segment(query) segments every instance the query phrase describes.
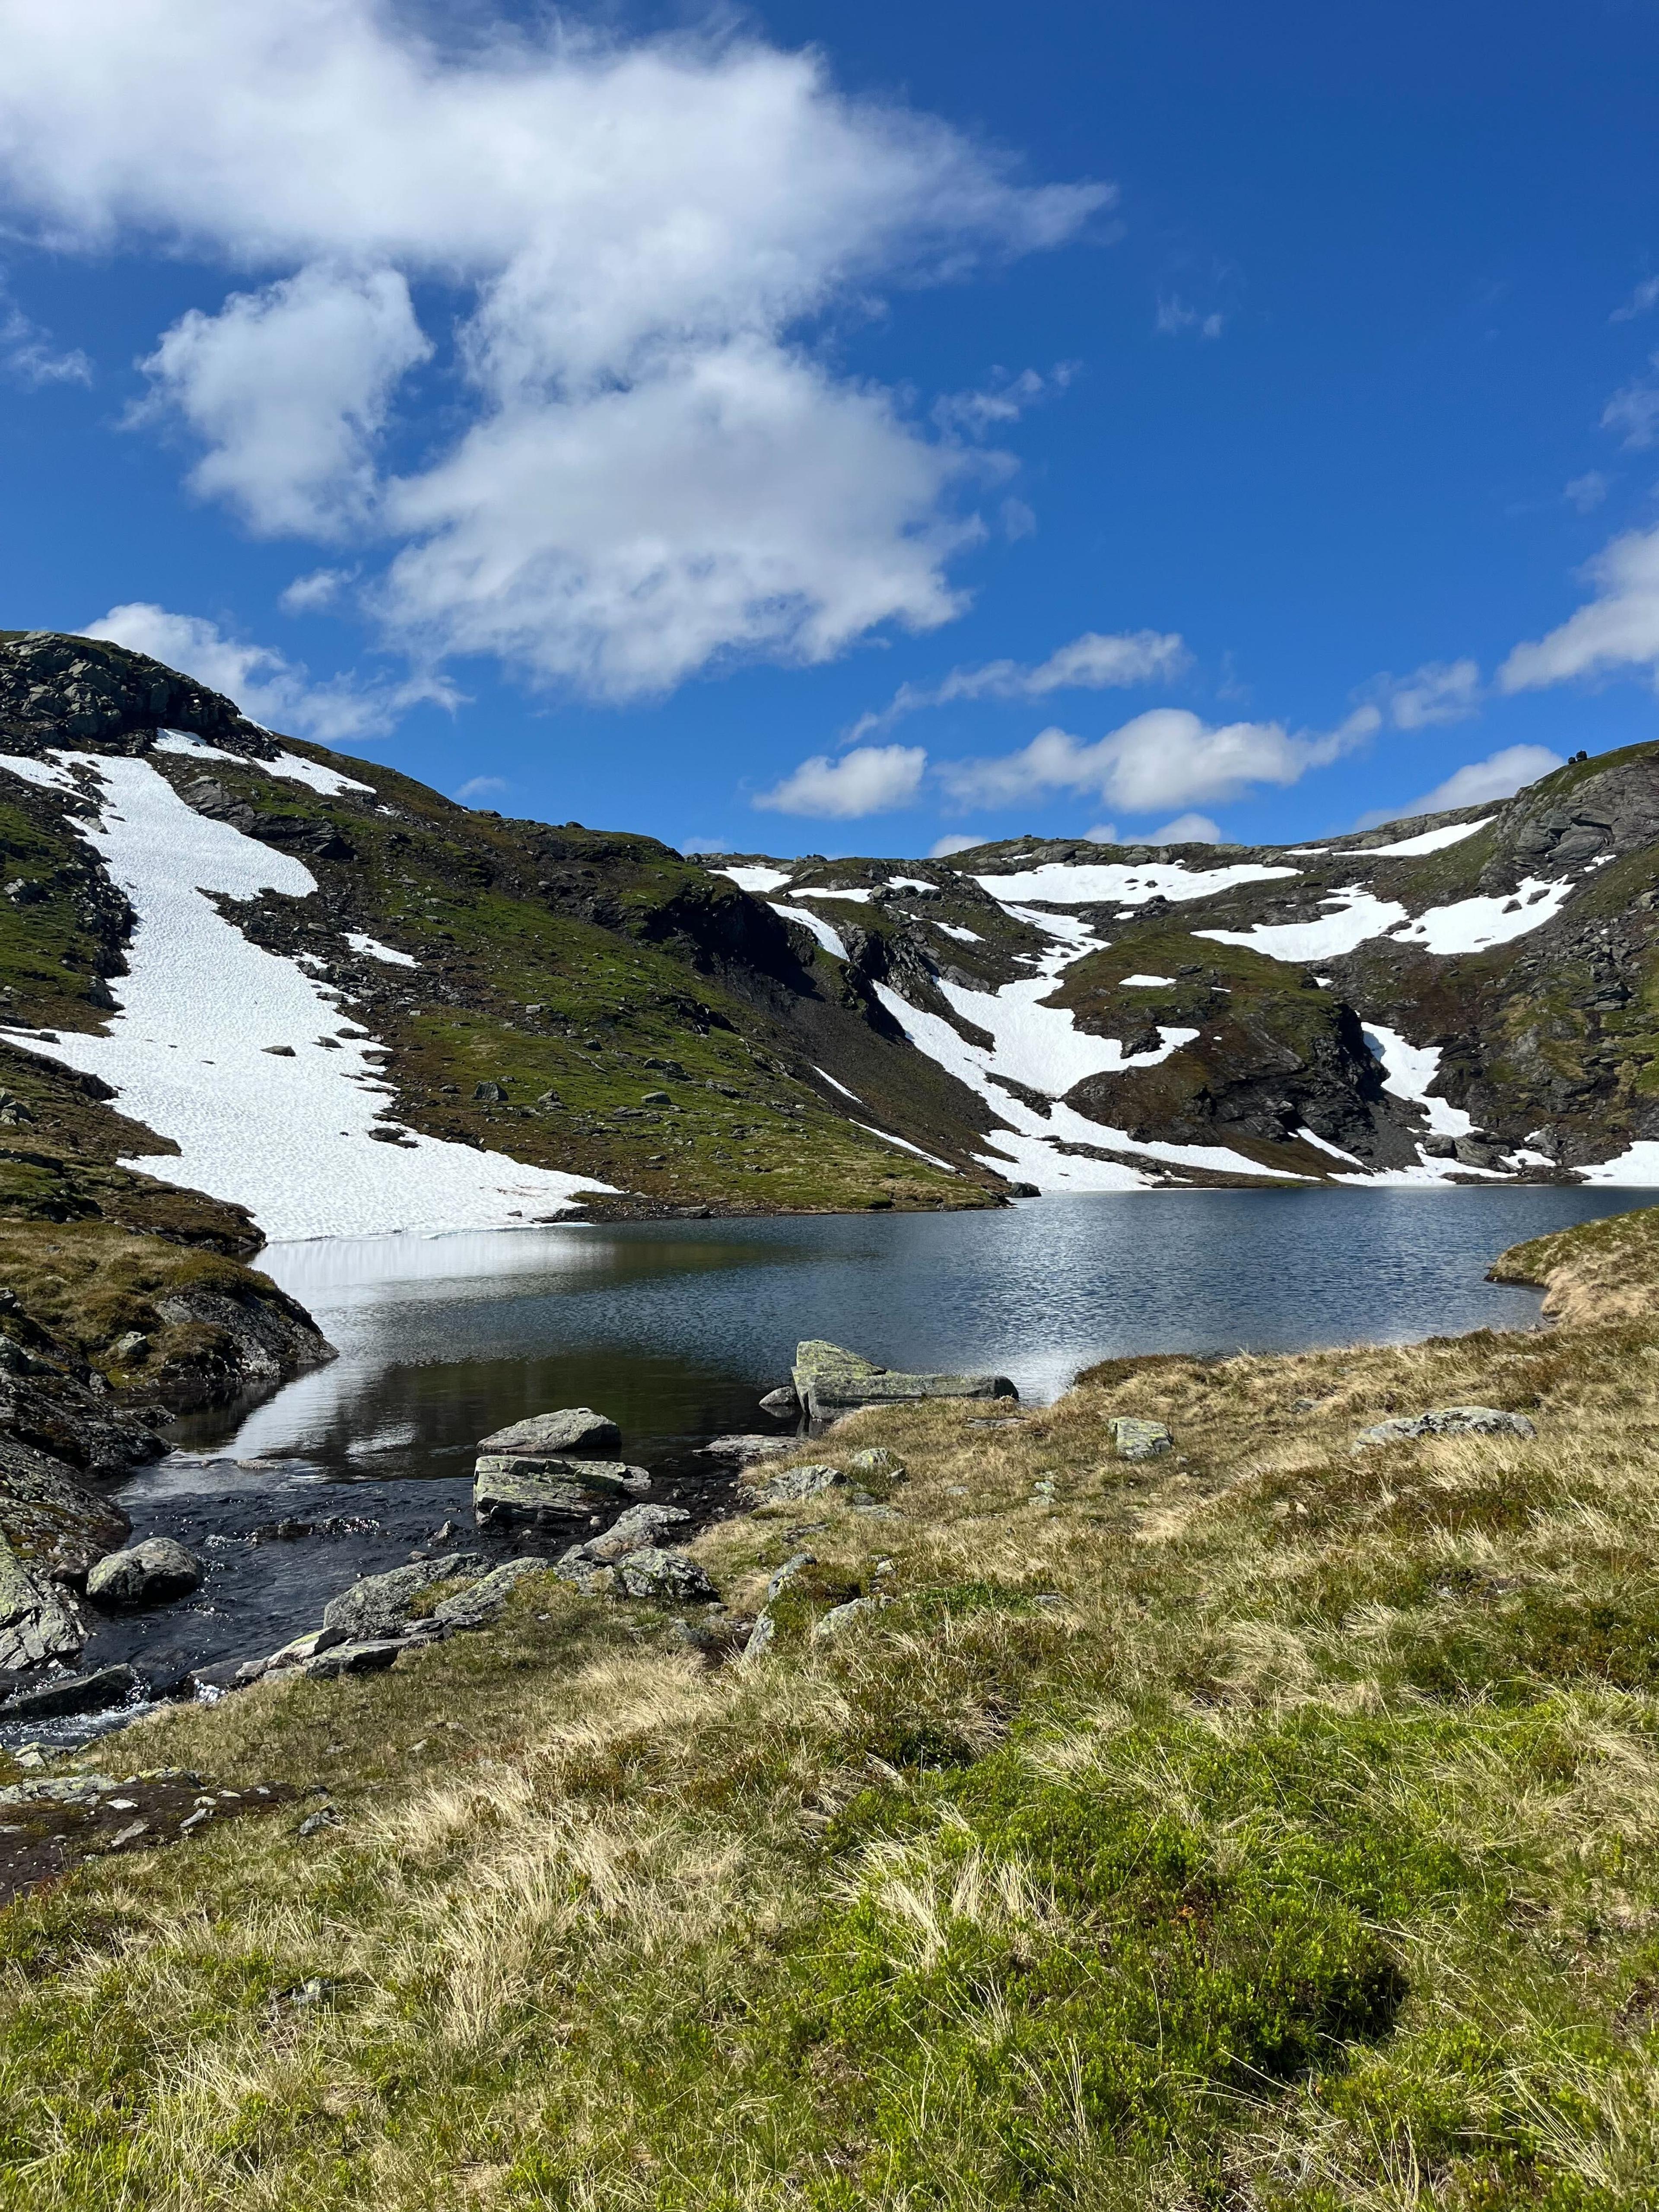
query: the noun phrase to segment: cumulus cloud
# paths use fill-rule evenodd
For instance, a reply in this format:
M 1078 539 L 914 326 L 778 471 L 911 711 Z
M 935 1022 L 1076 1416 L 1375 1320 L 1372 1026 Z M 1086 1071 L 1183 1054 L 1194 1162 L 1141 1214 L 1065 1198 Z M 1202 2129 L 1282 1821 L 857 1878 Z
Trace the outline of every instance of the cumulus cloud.
M 955 854 L 974 848 L 983 841 L 963 834 L 950 834 L 939 838 L 930 848 L 928 857 L 937 860 L 948 858 Z
M 1595 591 L 1589 601 L 1541 640 L 1516 646 L 1498 672 L 1498 685 L 1506 693 L 1544 688 L 1571 679 L 1635 666 L 1659 672 L 1659 530 L 1627 532 L 1613 539 L 1585 570 Z
M 1588 514 L 1604 501 L 1610 488 L 1610 478 L 1602 471 L 1590 471 L 1568 482 L 1564 488 L 1564 496 L 1580 514 Z
M 1188 658 L 1182 636 L 1146 629 L 1125 634 L 1085 633 L 1036 665 L 1023 665 L 1008 659 L 951 671 L 937 686 L 902 685 L 885 709 L 862 716 L 848 741 L 854 743 L 917 710 L 958 702 L 987 698 L 1017 701 L 1042 698 L 1059 690 L 1122 687 L 1171 678 L 1184 667 Z
M 493 775 L 480 775 L 466 780 L 453 794 L 458 801 L 469 805 L 477 800 L 506 793 L 508 787 L 507 780 Z
M 387 733 L 407 707 L 422 700 L 453 704 L 453 695 L 441 684 L 418 678 L 402 684 L 366 684 L 349 676 L 313 684 L 304 669 L 272 647 L 235 641 L 204 617 L 174 613 L 152 603 L 129 603 L 83 626 L 81 635 L 110 641 L 150 655 L 231 697 L 249 718 L 270 728 L 331 745 L 366 741 Z
M 1506 799 L 1564 764 L 1560 757 L 1542 745 L 1522 744 L 1504 748 L 1483 760 L 1462 766 L 1431 791 L 1401 806 L 1370 811 L 1361 817 L 1356 827 L 1365 830 L 1397 819 L 1478 805 Z
M 191 487 L 204 497 L 222 497 L 260 533 L 334 538 L 371 519 L 378 491 L 374 448 L 398 380 L 433 350 L 416 324 L 407 284 L 397 270 L 344 271 L 317 264 L 255 294 L 234 293 L 214 317 L 192 310 L 171 326 L 143 367 L 155 385 L 155 407 L 173 407 L 208 448 L 190 474 Z
M 1334 732 L 1293 735 L 1278 723 L 1239 722 L 1212 727 L 1186 709 L 1153 708 L 1091 744 L 1052 726 L 1018 751 L 1000 757 L 942 763 L 939 774 L 953 801 L 965 807 L 1005 806 L 1046 792 L 1067 791 L 1091 795 L 1133 814 L 1231 799 L 1255 785 L 1291 786 L 1311 769 L 1330 763 L 1381 726 L 1380 711 L 1370 703 L 1356 710 Z
M 895 746 L 854 749 L 833 762 L 824 755 L 809 758 L 769 792 L 757 796 L 752 804 L 764 810 L 829 818 L 854 818 L 890 811 L 910 804 L 918 792 L 927 759 L 925 749 Z
M 1148 833 L 1141 842 L 1157 845 L 1201 842 L 1214 843 L 1221 842 L 1221 832 L 1218 824 L 1209 817 L 1199 813 L 1190 811 L 1180 815 L 1159 830 Z
M 368 598 L 392 636 L 418 637 L 426 653 L 491 652 L 547 678 L 616 698 L 661 690 L 727 653 L 817 661 L 884 623 L 927 629 L 958 609 L 945 563 L 975 533 L 960 498 L 981 459 L 908 421 L 891 396 L 846 377 L 814 343 L 827 309 L 1072 240 L 1112 197 L 1102 185 L 1027 185 L 1005 161 L 924 114 L 839 95 L 819 58 L 734 35 L 601 40 L 557 18 L 446 46 L 382 0 L 78 0 L 76 7 L 13 6 L 0 84 L 0 179 L 9 218 L 59 249 L 172 248 L 254 273 L 260 286 L 174 324 L 150 357 L 157 387 L 205 447 L 194 481 L 265 532 L 384 533 L 396 555 Z M 403 428 L 401 380 L 427 348 L 409 301 L 416 283 L 459 423 L 449 449 L 388 478 L 378 444 Z M 313 359 L 305 331 L 328 326 L 339 341 Z

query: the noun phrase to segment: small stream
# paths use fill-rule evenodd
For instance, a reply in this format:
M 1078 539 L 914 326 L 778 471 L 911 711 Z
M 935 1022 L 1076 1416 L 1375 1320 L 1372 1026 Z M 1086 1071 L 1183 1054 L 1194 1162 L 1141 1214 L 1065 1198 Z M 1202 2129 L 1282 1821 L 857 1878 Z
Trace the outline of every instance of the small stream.
M 491 1534 L 473 1527 L 470 1477 L 477 1439 L 509 1422 L 559 1406 L 590 1405 L 620 1423 L 625 1458 L 653 1473 L 653 1498 L 686 1506 L 701 1522 L 732 1508 L 732 1466 L 699 1451 L 714 1435 L 768 1428 L 756 1400 L 786 1376 L 799 1338 L 824 1336 L 897 1367 L 1007 1372 L 1028 1400 L 1049 1401 L 1094 1359 L 1151 1351 L 1259 1352 L 1532 1324 L 1537 1295 L 1484 1282 L 1492 1257 L 1519 1239 L 1644 1203 L 1641 1191 L 1515 1188 L 1133 1193 L 1048 1198 L 997 1212 L 586 1225 L 268 1247 L 259 1263 L 312 1311 L 341 1358 L 257 1402 L 177 1424 L 172 1455 L 137 1474 L 117 1492 L 138 1537 L 174 1535 L 204 1561 L 207 1579 L 192 1598 L 143 1612 L 100 1617 L 80 1663 L 86 1669 L 126 1660 L 163 1694 L 194 1667 L 264 1654 L 319 1622 L 324 1604 L 360 1577 L 451 1547 L 499 1559 L 556 1551 L 584 1533 Z M 76 1741 L 131 1716 L 0 1727 L 0 1741 Z

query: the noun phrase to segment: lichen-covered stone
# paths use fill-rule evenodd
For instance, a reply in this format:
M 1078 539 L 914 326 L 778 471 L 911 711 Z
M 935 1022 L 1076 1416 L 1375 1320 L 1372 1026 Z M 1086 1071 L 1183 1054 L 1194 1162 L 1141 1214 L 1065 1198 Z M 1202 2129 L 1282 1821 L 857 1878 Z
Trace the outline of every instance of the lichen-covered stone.
M 100 1559 L 88 1573 L 86 1588 L 88 1599 L 103 1607 L 126 1608 L 167 1602 L 192 1593 L 201 1584 L 204 1573 L 200 1562 L 184 1547 L 171 1538 L 154 1537 Z
M 628 1596 L 669 1603 L 718 1603 L 719 1594 L 701 1566 L 681 1552 L 652 1547 L 627 1555 L 615 1568 L 617 1584 Z
M 512 1454 L 492 1454 L 481 1456 L 475 1466 L 474 1510 L 480 1525 L 534 1523 L 588 1516 L 650 1486 L 649 1474 L 623 1463 Z
M 1115 1452 L 1119 1458 L 1133 1461 L 1147 1460 L 1170 1452 L 1174 1442 L 1169 1429 L 1161 1423 L 1137 1417 L 1115 1417 L 1108 1423 Z
M 552 1411 L 529 1418 L 493 1432 L 480 1441 L 477 1449 L 482 1455 L 501 1453 L 536 1455 L 614 1455 L 621 1448 L 621 1430 L 615 1421 L 585 1407 Z
M 1428 1411 L 1418 1415 L 1390 1419 L 1364 1430 L 1355 1440 L 1358 1446 L 1375 1447 L 1432 1436 L 1470 1434 L 1507 1434 L 1529 1440 L 1536 1436 L 1535 1425 L 1524 1415 L 1502 1409 L 1477 1406 L 1460 1406 Z

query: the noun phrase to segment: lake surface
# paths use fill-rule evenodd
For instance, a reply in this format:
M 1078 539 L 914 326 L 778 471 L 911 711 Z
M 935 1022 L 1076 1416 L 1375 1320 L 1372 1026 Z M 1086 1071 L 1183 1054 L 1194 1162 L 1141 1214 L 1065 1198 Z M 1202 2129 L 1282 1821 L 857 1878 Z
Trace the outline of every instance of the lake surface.
M 245 1413 L 180 1423 L 175 1455 L 140 1473 L 118 1492 L 138 1536 L 175 1534 L 208 1562 L 208 1582 L 191 1601 L 100 1625 L 82 1663 L 130 1660 L 162 1685 L 196 1664 L 264 1652 L 317 1623 L 330 1595 L 439 1540 L 498 1557 L 550 1548 L 548 1538 L 481 1537 L 471 1523 L 471 1463 L 477 1438 L 509 1421 L 560 1405 L 592 1405 L 621 1423 L 626 1457 L 653 1470 L 655 1497 L 686 1504 L 702 1519 L 731 1506 L 730 1468 L 698 1453 L 712 1435 L 768 1426 L 755 1401 L 787 1376 L 798 1339 L 823 1336 L 895 1367 L 1002 1371 L 1033 1401 L 1053 1399 L 1083 1366 L 1104 1357 L 1164 1351 L 1256 1352 L 1532 1325 L 1537 1294 L 1486 1284 L 1485 1268 L 1510 1243 L 1644 1203 L 1645 1193 L 1501 1187 L 1498 1189 L 1117 1193 L 1046 1198 L 996 1212 L 567 1227 L 269 1247 L 259 1263 L 312 1311 L 341 1357 Z M 273 1538 L 282 1522 L 308 1530 Z

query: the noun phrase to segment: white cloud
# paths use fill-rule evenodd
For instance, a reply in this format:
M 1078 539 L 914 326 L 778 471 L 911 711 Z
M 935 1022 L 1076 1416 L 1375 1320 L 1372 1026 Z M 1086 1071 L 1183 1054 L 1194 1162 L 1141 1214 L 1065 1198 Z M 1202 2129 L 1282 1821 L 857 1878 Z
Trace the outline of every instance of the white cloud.
M 1547 687 L 1574 678 L 1632 666 L 1659 669 L 1659 530 L 1628 532 L 1613 539 L 1585 571 L 1595 588 L 1593 599 L 1541 640 L 1516 646 L 1497 673 L 1499 688 L 1506 693 Z
M 434 653 L 486 651 L 606 696 L 658 691 L 729 653 L 815 661 L 884 623 L 927 629 L 957 610 L 944 564 L 974 533 L 952 505 L 975 458 L 926 436 L 885 393 L 844 376 L 808 345 L 826 309 L 1071 240 L 1112 197 L 1106 186 L 1025 186 L 1006 162 L 924 114 L 838 95 L 819 58 L 733 35 L 606 40 L 554 14 L 445 45 L 385 0 L 12 0 L 0 86 L 0 172 L 8 218 L 60 250 L 158 247 L 256 272 L 263 288 L 174 325 L 153 357 L 161 386 L 208 445 L 196 481 L 263 528 L 325 536 L 375 526 L 402 546 L 373 598 L 389 630 Z M 452 447 L 392 483 L 374 479 L 377 436 L 404 428 L 398 379 L 422 345 L 407 301 L 411 280 L 436 294 L 429 319 L 459 423 Z M 301 331 L 331 319 L 343 342 L 311 359 Z M 420 11 L 440 27 L 473 11 Z
M 1132 814 L 1233 798 L 1254 784 L 1289 786 L 1311 769 L 1329 763 L 1379 727 L 1382 715 L 1374 705 L 1358 708 L 1336 732 L 1319 735 L 1291 734 L 1278 723 L 1239 722 L 1215 728 L 1186 709 L 1159 708 L 1140 714 L 1091 745 L 1056 727 L 1045 730 L 1022 750 L 1000 757 L 941 764 L 939 774 L 951 796 L 963 806 L 1002 807 L 1047 791 L 1064 790 L 1094 795 Z
M 1178 335 L 1194 331 L 1202 339 L 1213 339 L 1220 335 L 1224 325 L 1224 316 L 1219 312 L 1203 312 L 1182 300 L 1178 295 L 1159 295 L 1155 317 L 1155 331 L 1161 335 Z
M 86 354 L 79 349 L 59 352 L 53 348 L 49 333 L 0 294 L 0 364 L 7 373 L 28 386 L 38 387 L 54 383 L 92 383 L 92 366 Z
M 1634 319 L 1650 310 L 1659 301 L 1659 276 L 1650 276 L 1638 283 L 1629 300 L 1611 313 L 1608 319 L 1614 324 Z
M 370 520 L 376 502 L 375 444 L 399 379 L 433 351 L 417 325 L 404 276 L 392 269 L 352 273 L 319 264 L 254 294 L 233 293 L 215 317 L 192 310 L 171 326 L 143 367 L 155 383 L 155 398 L 135 420 L 165 406 L 174 408 L 209 448 L 188 479 L 201 496 L 224 498 L 260 533 L 334 538 Z
M 1117 827 L 1115 823 L 1098 823 L 1083 833 L 1086 841 L 1104 845 L 1115 845 L 1121 842 Z
M 1659 438 L 1659 383 L 1637 380 L 1618 391 L 1607 402 L 1601 419 L 1602 427 L 1622 433 L 1622 444 L 1628 449 L 1644 450 L 1653 446 Z M 1659 354 L 1652 357 L 1652 365 L 1659 368 Z
M 1199 842 L 1214 843 L 1221 842 L 1222 834 L 1218 824 L 1209 817 L 1197 812 L 1186 812 L 1177 817 L 1158 830 L 1148 833 L 1141 842 L 1156 845 L 1169 845 Z
M 1360 817 L 1356 826 L 1362 830 L 1398 819 L 1474 806 L 1504 799 L 1563 765 L 1560 757 L 1542 745 L 1522 744 L 1505 748 L 1483 760 L 1465 765 L 1426 794 L 1401 806 L 1370 811 Z
M 477 799 L 505 793 L 508 787 L 506 779 L 492 775 L 480 775 L 466 780 L 453 794 L 458 802 L 469 804 Z
M 365 684 L 349 676 L 314 684 L 303 669 L 274 648 L 236 641 L 205 618 L 173 613 L 151 603 L 128 603 L 82 627 L 81 634 L 116 642 L 150 656 L 230 696 L 249 718 L 270 728 L 330 745 L 368 740 L 388 732 L 405 708 L 423 699 L 452 704 L 455 696 L 441 684 L 416 678 L 402 685 Z
M 1564 488 L 1564 497 L 1582 514 L 1588 514 L 1604 501 L 1610 487 L 1610 478 L 1603 471 L 1591 471 L 1568 482 Z
M 758 808 L 793 814 L 836 818 L 856 818 L 908 805 L 916 795 L 928 759 L 925 749 L 893 746 L 853 750 L 833 762 L 824 756 L 811 757 L 771 791 L 757 796 L 752 803 Z
M 1474 659 L 1464 659 L 1450 663 L 1427 663 L 1407 678 L 1381 678 L 1371 689 L 1374 696 L 1385 707 L 1389 720 L 1397 729 L 1412 731 L 1465 719 L 1478 710 L 1480 694 L 1480 669 Z
M 928 857 L 937 860 L 947 858 L 964 851 L 973 849 L 983 841 L 963 834 L 951 834 L 939 838 L 930 848 Z
M 349 584 L 354 580 L 356 572 L 323 568 L 296 578 L 279 594 L 278 605 L 286 612 L 297 615 L 317 611 L 335 604 Z
M 997 369 L 988 388 L 944 395 L 933 404 L 933 416 L 936 423 L 947 432 L 977 438 L 1018 421 L 1029 408 L 1052 394 L 1065 391 L 1078 373 L 1075 363 L 1063 362 L 1056 365 L 1046 376 L 1029 368 L 1015 374 Z
M 705 837 L 690 837 L 682 841 L 679 850 L 688 857 L 705 854 L 714 856 L 720 855 L 736 849 L 728 839 Z
M 1028 665 L 1005 659 L 976 666 L 954 669 L 936 686 L 902 685 L 885 709 L 862 716 L 848 737 L 851 743 L 890 726 L 911 712 L 961 701 L 985 698 L 1009 701 L 1039 699 L 1060 690 L 1124 687 L 1170 678 L 1183 669 L 1188 658 L 1182 636 L 1145 629 L 1127 634 L 1085 633 L 1054 652 L 1044 662 Z

